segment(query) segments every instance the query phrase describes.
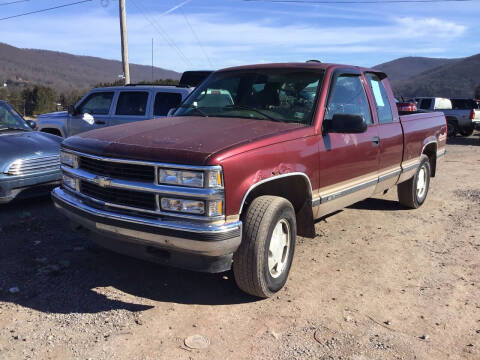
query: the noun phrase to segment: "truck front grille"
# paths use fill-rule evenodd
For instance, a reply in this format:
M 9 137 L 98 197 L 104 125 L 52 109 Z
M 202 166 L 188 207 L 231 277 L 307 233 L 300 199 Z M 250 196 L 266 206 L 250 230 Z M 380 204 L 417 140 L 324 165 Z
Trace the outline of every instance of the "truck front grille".
M 79 168 L 87 171 L 93 174 L 105 176 L 118 179 L 139 181 L 150 182 L 154 182 L 155 178 L 155 168 L 152 166 L 113 162 L 99 160 L 82 156 L 79 160 Z
M 156 208 L 155 194 L 151 193 L 136 191 L 114 188 L 106 188 L 84 181 L 80 181 L 80 192 L 93 198 L 109 203 L 122 205 L 147 210 L 155 210 Z

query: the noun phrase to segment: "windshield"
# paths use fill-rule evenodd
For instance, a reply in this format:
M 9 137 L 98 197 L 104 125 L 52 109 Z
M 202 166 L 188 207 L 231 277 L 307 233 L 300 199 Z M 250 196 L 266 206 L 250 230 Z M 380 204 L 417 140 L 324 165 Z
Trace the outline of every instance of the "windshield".
M 310 125 L 314 113 L 317 93 L 323 79 L 323 70 L 295 69 L 267 69 L 253 69 L 219 72 L 213 74 L 193 92 L 175 113 L 175 116 L 203 116 L 252 118 L 271 121 L 284 122 L 292 122 Z
M 25 122 L 21 116 L 12 108 L 4 103 L 0 103 L 0 130 L 5 129 L 11 129 L 32 130 Z

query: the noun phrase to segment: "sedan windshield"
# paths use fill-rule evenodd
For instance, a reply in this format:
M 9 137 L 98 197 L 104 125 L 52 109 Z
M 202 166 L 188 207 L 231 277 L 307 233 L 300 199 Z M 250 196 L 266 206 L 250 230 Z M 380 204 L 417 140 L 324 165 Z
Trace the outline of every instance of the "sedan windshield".
M 250 69 L 218 72 L 213 74 L 192 93 L 176 112 L 175 116 L 231 117 L 250 118 L 280 122 L 292 122 L 310 125 L 314 113 L 317 94 L 323 79 L 323 71 L 306 69 L 285 69 L 266 68 L 262 69 Z
M 12 108 L 4 103 L 0 103 L 0 130 L 12 129 L 27 130 L 32 130 L 25 122 L 21 116 Z

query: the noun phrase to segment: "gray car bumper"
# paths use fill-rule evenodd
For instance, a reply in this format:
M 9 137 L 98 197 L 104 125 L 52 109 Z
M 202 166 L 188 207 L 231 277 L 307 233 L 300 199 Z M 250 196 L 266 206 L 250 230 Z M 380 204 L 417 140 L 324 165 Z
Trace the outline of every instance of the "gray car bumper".
M 204 272 L 220 272 L 230 269 L 233 254 L 241 243 L 242 223 L 238 222 L 220 225 L 202 225 L 142 218 L 112 212 L 91 207 L 62 189 L 57 187 L 51 192 L 55 207 L 68 217 L 79 228 L 86 231 L 89 238 L 99 245 L 114 251 L 168 265 Z
M 29 189 L 34 190 L 37 188 L 41 188 L 50 186 L 52 187 L 59 184 L 61 179 L 61 175 L 59 171 L 44 174 L 40 174 L 25 176 L 8 176 L 0 177 L 0 204 L 7 203 L 11 201 L 24 191 Z M 32 195 L 36 193 L 33 190 Z

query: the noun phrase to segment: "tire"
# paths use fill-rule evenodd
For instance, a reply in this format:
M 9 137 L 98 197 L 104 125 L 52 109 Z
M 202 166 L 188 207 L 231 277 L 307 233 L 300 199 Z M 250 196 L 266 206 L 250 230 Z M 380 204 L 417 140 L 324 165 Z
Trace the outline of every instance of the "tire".
M 296 221 L 294 209 L 291 203 L 284 198 L 273 196 L 261 196 L 253 200 L 243 219 L 243 234 L 242 243 L 234 255 L 233 262 L 233 270 L 236 282 L 239 288 L 249 294 L 262 298 L 268 298 L 281 289 L 286 283 L 294 255 L 296 234 Z
M 399 202 L 406 207 L 414 209 L 419 208 L 424 202 L 427 196 L 429 188 L 431 169 L 429 159 L 426 155 L 422 155 L 421 158 L 420 164 L 414 176 L 410 179 L 397 185 L 398 197 Z
M 458 131 L 456 122 L 451 121 L 447 121 L 447 137 L 451 138 L 456 136 L 457 131 Z
M 465 137 L 471 136 L 472 135 L 474 130 L 472 125 L 472 127 L 468 127 L 459 129 L 460 134 Z

